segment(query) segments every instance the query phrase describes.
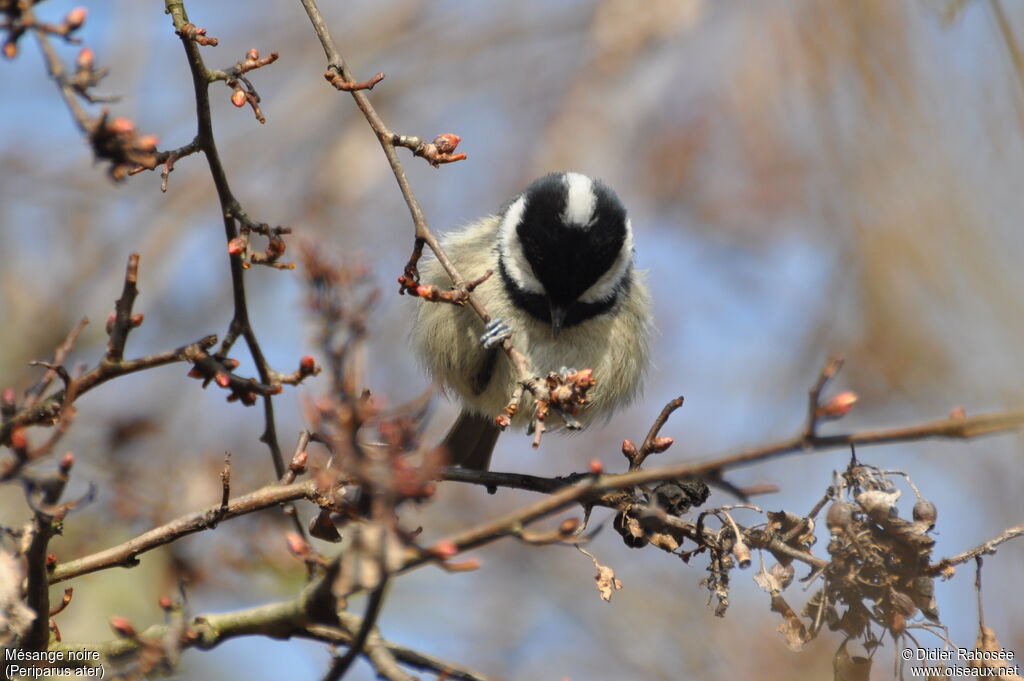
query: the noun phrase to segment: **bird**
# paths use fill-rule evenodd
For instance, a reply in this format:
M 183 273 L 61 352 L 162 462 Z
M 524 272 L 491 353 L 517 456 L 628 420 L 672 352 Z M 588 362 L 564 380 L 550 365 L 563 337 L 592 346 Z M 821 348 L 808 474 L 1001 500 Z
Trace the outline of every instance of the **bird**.
M 634 235 L 626 210 L 614 191 L 600 180 L 577 172 L 554 172 L 536 179 L 497 212 L 441 237 L 441 246 L 460 273 L 474 278 L 491 269 L 495 274 L 473 292 L 492 319 L 486 325 L 470 308 L 424 302 L 417 309 L 411 332 L 412 348 L 427 371 L 461 402 L 462 411 L 442 443 L 453 463 L 468 469 L 487 470 L 500 429 L 494 420 L 510 401 L 519 379 L 513 364 L 501 355 L 500 346 L 505 337 L 528 359 L 537 376 L 575 373 L 575 367 L 592 369 L 596 384 L 588 393 L 589 400 L 574 417 L 578 428 L 610 415 L 633 400 L 640 390 L 648 364 L 652 322 L 651 299 L 644 272 L 634 267 Z M 435 257 L 427 257 L 420 266 L 420 281 L 444 289 L 454 285 Z M 512 421 L 514 427 L 528 426 L 533 401 L 527 392 L 524 403 Z M 568 423 L 552 423 L 553 411 L 545 422 L 547 429 L 565 430 Z

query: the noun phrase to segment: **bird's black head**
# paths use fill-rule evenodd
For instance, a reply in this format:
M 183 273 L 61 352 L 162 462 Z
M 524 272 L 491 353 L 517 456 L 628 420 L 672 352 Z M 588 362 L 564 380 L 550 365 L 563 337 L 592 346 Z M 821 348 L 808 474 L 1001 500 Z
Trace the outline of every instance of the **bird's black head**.
M 633 244 L 631 228 L 624 208 L 615 193 L 601 182 L 580 173 L 551 173 L 538 179 L 507 205 L 501 216 L 499 251 L 501 277 L 514 301 L 533 316 L 551 324 L 556 335 L 560 328 L 572 326 L 611 309 L 630 284 Z

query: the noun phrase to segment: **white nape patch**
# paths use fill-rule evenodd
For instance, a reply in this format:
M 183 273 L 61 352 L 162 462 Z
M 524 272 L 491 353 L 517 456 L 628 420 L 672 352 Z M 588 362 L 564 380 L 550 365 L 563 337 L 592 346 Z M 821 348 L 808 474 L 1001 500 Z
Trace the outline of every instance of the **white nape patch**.
M 568 172 L 563 175 L 567 190 L 566 207 L 561 217 L 567 225 L 587 228 L 593 223 L 597 199 L 594 189 L 593 181 L 590 177 L 574 172 Z
M 606 300 L 612 296 L 616 289 L 628 272 L 633 260 L 634 242 L 630 221 L 626 218 L 625 225 L 625 236 L 622 247 L 609 269 L 593 284 L 584 291 L 579 300 L 584 303 L 597 303 Z
M 520 195 L 509 207 L 505 213 L 499 226 L 499 256 L 508 274 L 519 288 L 528 293 L 543 294 L 544 290 L 542 284 L 535 276 L 522 248 L 522 244 L 517 234 L 517 228 L 521 221 L 526 207 L 526 195 Z

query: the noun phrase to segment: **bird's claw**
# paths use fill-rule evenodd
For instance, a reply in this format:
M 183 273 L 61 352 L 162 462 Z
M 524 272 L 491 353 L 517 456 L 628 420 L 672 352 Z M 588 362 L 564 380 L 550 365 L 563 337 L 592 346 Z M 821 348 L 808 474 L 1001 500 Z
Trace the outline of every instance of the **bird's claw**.
M 484 332 L 480 337 L 480 341 L 484 348 L 489 349 L 493 348 L 501 344 L 505 340 L 511 337 L 513 332 L 511 327 L 503 320 L 499 318 L 495 318 L 486 323 Z

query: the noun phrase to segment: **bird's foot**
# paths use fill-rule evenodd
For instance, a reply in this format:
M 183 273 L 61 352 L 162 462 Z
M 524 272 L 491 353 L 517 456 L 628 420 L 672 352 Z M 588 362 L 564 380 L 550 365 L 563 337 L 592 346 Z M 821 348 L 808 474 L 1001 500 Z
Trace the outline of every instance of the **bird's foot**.
M 480 337 L 480 341 L 484 348 L 489 349 L 493 348 L 499 345 L 506 339 L 511 338 L 513 331 L 511 327 L 503 320 L 499 318 L 493 318 L 486 324 L 484 332 Z

